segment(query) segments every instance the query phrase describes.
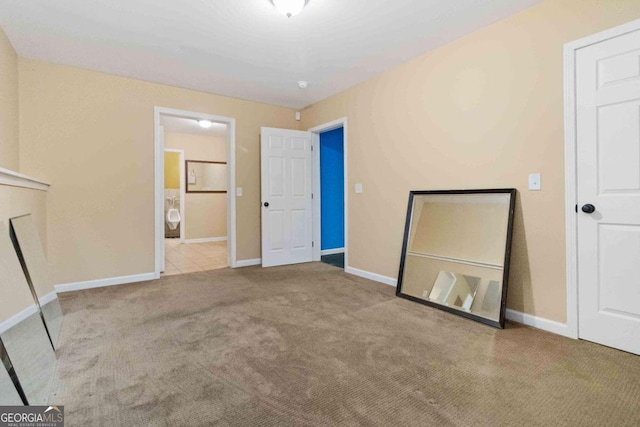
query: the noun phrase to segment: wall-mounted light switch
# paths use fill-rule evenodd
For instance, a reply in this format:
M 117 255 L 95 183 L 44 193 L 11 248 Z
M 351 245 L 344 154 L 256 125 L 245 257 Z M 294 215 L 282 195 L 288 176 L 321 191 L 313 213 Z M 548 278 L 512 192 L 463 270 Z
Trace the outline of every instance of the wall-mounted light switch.
M 241 187 L 237 187 L 236 192 L 237 197 L 242 197 L 243 195 L 243 188 Z
M 360 194 L 363 193 L 363 185 L 359 183 L 357 184 L 355 184 L 355 192 L 356 194 Z
M 541 175 L 538 173 L 534 174 L 530 174 L 529 177 L 529 187 L 528 185 L 529 190 L 534 191 L 540 191 L 541 189 Z

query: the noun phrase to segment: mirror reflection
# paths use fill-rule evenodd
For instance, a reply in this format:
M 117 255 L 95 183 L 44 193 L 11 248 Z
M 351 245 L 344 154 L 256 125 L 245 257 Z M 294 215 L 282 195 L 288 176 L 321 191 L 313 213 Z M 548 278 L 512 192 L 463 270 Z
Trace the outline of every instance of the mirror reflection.
M 14 370 L 3 343 L 0 338 L 0 361 L 2 366 L 0 366 L 0 406 L 18 406 L 25 403 L 18 392 L 16 385 L 18 382 L 16 377 L 16 382 L 11 376 L 15 376 L 15 370 Z
M 495 326 L 504 327 L 504 312 L 503 299 L 506 295 L 506 282 L 515 189 L 500 190 L 470 190 L 450 192 L 411 192 L 410 203 L 397 294 L 427 304 L 465 315 Z
M 186 193 L 227 193 L 227 162 L 222 162 L 204 161 L 186 160 Z
M 50 337 L 52 346 L 56 348 L 62 325 L 63 313 L 57 295 L 49 278 L 47 262 L 43 247 L 35 224 L 30 214 L 10 219 L 10 234 L 17 254 L 35 302 L 40 309 L 45 323 L 47 333 Z
M 0 336 L 8 354 L 20 384 L 30 405 L 46 405 L 48 400 L 50 383 L 55 373 L 56 358 L 39 313 L 35 313 L 3 333 Z

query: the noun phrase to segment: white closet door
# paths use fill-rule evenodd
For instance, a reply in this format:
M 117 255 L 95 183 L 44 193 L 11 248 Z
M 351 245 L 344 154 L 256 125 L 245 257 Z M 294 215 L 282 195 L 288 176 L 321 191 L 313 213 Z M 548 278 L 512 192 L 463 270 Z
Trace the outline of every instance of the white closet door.
M 577 100 L 578 240 L 579 337 L 588 340 L 634 353 L 640 354 L 640 31 L 635 31 L 577 50 L 576 63 Z

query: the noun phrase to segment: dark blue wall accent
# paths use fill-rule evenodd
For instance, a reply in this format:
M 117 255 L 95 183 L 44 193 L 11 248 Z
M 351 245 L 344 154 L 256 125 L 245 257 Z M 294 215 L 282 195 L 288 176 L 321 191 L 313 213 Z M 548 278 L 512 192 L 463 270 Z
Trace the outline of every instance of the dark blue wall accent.
M 320 167 L 321 201 L 321 250 L 344 248 L 344 172 L 343 127 L 320 134 Z

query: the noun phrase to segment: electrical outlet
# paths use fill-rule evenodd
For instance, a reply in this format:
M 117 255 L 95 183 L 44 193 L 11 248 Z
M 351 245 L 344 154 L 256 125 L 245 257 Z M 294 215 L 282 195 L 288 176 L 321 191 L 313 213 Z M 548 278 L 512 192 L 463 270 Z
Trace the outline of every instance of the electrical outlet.
M 237 187 L 236 192 L 237 197 L 242 197 L 243 195 L 243 188 L 241 187 Z
M 357 184 L 355 184 L 355 192 L 356 194 L 360 194 L 363 193 L 363 185 L 359 183 Z
M 422 294 L 423 298 L 428 298 L 428 296 L 429 292 L 426 290 L 422 292 L 424 293 Z

